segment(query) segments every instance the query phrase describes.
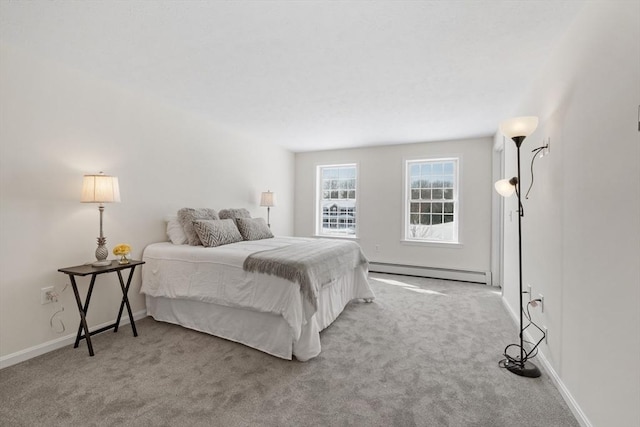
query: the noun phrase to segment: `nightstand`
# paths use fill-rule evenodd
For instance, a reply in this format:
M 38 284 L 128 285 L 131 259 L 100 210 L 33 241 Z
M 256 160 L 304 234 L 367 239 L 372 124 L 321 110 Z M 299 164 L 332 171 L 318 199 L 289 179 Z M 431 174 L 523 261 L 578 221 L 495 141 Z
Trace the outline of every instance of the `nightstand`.
M 127 295 L 136 266 L 144 264 L 144 261 L 131 260 L 128 264 L 120 264 L 115 259 L 110 265 L 99 267 L 94 267 L 90 264 L 86 265 L 81 265 L 59 269 L 58 271 L 67 274 L 70 279 L 81 319 L 74 345 L 74 348 L 77 348 L 81 339 L 86 339 L 90 356 L 94 356 L 94 353 L 90 336 L 112 329 L 117 332 L 124 307 L 126 306 L 134 337 L 138 335 Z M 98 275 L 113 272 L 117 273 L 123 296 L 120 306 L 116 322 L 115 323 L 90 332 L 86 321 L 86 317 L 95 281 Z M 83 305 L 81 300 L 75 278 L 77 276 L 83 277 L 91 275 L 90 283 L 85 301 Z M 128 278 L 125 286 L 122 274 L 122 270 L 129 270 Z

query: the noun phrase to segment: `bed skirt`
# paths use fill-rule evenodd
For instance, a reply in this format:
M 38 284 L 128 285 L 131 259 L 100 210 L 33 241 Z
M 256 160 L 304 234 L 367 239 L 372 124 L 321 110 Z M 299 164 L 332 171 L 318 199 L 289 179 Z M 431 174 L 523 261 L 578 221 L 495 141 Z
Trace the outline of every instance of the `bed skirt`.
M 157 320 L 175 324 L 243 344 L 280 358 L 291 360 L 294 356 L 300 361 L 306 361 L 318 355 L 321 350 L 320 337 L 319 333 L 333 322 L 351 300 L 359 298 L 368 300 L 375 298 L 367 282 L 367 268 L 360 266 L 351 272 L 325 286 L 320 290 L 318 310 L 302 327 L 302 332 L 299 338 L 295 340 L 293 330 L 283 317 L 277 314 L 221 305 L 194 300 L 165 298 L 146 295 L 147 313 Z

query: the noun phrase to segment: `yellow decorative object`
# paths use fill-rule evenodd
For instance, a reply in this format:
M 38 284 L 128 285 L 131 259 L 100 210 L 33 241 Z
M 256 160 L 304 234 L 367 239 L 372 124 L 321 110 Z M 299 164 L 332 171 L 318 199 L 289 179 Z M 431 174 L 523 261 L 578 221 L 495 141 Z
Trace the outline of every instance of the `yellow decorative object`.
M 126 257 L 130 254 L 131 250 L 131 247 L 127 244 L 119 244 L 115 246 L 113 250 L 113 254 L 117 256 L 120 256 L 119 264 L 128 264 L 130 260 Z

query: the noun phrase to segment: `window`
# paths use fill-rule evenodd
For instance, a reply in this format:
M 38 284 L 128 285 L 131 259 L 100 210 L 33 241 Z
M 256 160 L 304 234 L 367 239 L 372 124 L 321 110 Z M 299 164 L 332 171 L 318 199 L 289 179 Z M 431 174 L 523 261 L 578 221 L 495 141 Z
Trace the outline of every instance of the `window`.
M 357 166 L 353 164 L 340 165 L 318 166 L 318 194 L 317 229 L 319 235 L 334 235 L 355 237 L 357 220 L 356 211 L 357 183 Z
M 458 243 L 459 208 L 458 197 L 458 158 L 447 158 L 445 159 L 433 159 L 411 160 L 406 162 L 405 211 L 405 240 L 427 242 L 435 242 Z

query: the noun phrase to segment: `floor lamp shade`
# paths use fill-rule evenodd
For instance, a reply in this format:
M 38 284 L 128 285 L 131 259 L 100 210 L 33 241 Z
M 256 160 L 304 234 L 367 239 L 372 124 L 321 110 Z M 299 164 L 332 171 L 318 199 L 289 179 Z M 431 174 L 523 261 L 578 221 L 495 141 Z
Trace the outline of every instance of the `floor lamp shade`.
M 97 239 L 96 260 L 92 265 L 95 267 L 110 265 L 111 262 L 107 260 L 108 252 L 106 245 L 106 239 L 103 234 L 103 219 L 104 203 L 120 202 L 120 195 L 118 178 L 113 176 L 105 175 L 102 173 L 95 175 L 85 175 L 83 181 L 81 199 L 81 203 L 98 203 L 100 215 L 100 233 Z
M 495 189 L 501 196 L 505 197 L 509 197 L 514 194 L 516 188 L 514 184 L 512 184 L 511 180 L 507 179 L 503 179 L 498 181 L 494 184 Z
M 526 137 L 532 134 L 538 126 L 538 118 L 534 116 L 524 116 L 510 119 L 503 121 L 500 125 L 500 131 L 506 136 L 512 139 L 518 137 Z

